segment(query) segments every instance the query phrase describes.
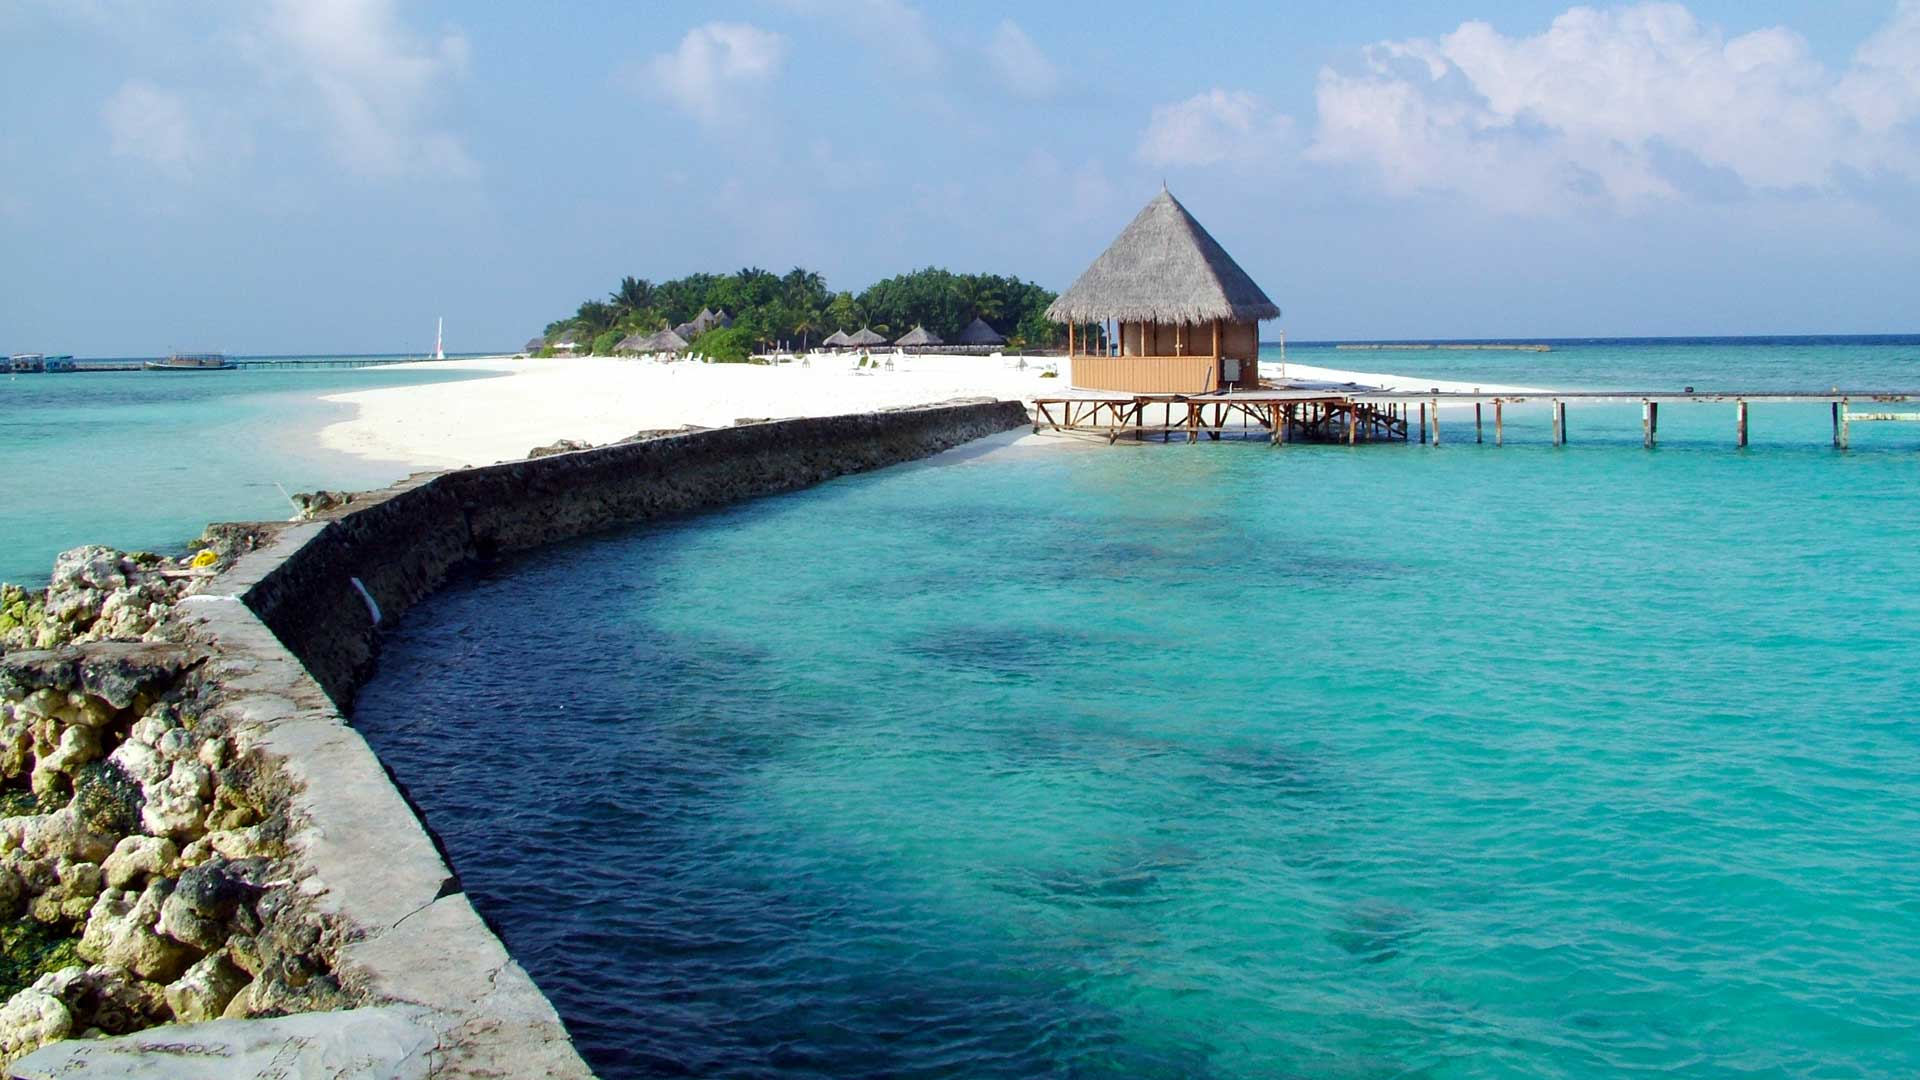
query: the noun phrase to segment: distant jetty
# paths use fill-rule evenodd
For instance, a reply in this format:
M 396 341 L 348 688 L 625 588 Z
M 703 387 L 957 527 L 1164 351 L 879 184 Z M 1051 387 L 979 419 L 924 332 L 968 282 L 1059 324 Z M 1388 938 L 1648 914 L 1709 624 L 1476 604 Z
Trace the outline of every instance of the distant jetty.
M 1339 344 L 1334 347 L 1339 350 L 1434 350 L 1551 352 L 1551 346 L 1544 344 L 1525 344 L 1419 343 L 1381 343 L 1377 344 Z

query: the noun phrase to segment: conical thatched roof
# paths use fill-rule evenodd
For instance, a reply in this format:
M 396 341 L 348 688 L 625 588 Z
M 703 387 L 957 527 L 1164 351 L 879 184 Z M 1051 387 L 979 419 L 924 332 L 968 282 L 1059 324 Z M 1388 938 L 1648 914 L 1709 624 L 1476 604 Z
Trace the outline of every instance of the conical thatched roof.
M 529 353 L 537 353 L 543 350 L 546 346 L 546 342 L 544 337 L 534 337 L 523 347 L 523 351 Z
M 636 352 L 677 352 L 689 348 L 689 343 L 684 337 L 673 330 L 663 329 L 638 340 L 636 344 Z M 623 346 L 627 343 L 623 341 Z
M 847 337 L 847 344 L 859 347 L 867 347 L 886 344 L 886 339 L 868 328 L 864 328 Z
M 672 328 L 672 332 L 684 339 L 690 340 L 699 335 L 702 329 L 697 327 L 690 321 L 678 325 Z
M 693 331 L 690 335 L 682 331 L 682 336 L 693 337 L 712 329 L 732 327 L 734 319 L 723 310 L 717 312 L 704 308 L 695 318 L 685 325 Z
M 1239 323 L 1278 318 L 1281 311 L 1174 197 L 1163 189 L 1080 278 L 1047 309 L 1047 317 L 1055 322 L 1084 323 L 1107 320 L 1197 324 L 1220 319 Z
M 943 344 L 942 338 L 922 326 L 916 326 L 915 329 L 898 339 L 894 344 L 902 346 L 927 346 Z
M 1005 345 L 1007 340 L 982 319 L 976 317 L 959 335 L 957 344 L 971 346 Z
M 848 335 L 843 330 L 836 330 L 833 334 L 824 339 L 821 344 L 828 347 L 845 347 L 853 343 Z

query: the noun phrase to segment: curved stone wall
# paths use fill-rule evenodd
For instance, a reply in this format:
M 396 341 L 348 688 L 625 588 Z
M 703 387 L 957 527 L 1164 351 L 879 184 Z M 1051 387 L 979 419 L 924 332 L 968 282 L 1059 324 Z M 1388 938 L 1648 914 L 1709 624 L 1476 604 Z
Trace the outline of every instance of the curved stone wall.
M 15 1076 L 133 1076 L 163 1060 L 185 1067 L 189 1049 L 225 1065 L 252 1060 L 320 1075 L 588 1077 L 551 1005 L 470 905 L 435 839 L 343 713 L 376 658 L 378 629 L 434 590 L 458 567 L 597 531 L 803 487 L 829 478 L 910 460 L 1029 423 L 1018 402 L 979 402 L 856 415 L 743 424 L 410 479 L 384 491 L 358 496 L 310 521 L 268 528 L 272 537 L 176 607 L 210 693 L 207 708 L 240 751 L 280 769 L 286 793 L 287 846 L 300 869 L 299 889 L 330 934 L 331 970 L 356 1008 L 273 1019 L 234 1019 L 47 1046 L 11 1066 Z

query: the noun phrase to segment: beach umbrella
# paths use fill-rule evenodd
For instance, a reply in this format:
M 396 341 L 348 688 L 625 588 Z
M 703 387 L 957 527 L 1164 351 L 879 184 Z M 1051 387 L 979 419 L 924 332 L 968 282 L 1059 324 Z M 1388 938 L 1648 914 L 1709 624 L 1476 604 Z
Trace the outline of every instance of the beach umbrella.
M 850 346 L 867 348 L 887 344 L 886 339 L 870 329 L 864 328 L 847 337 L 847 342 Z
M 894 343 L 903 347 L 920 347 L 942 345 L 943 341 L 940 337 L 922 326 L 916 326 L 915 329 L 904 335 Z
M 843 330 L 836 330 L 833 334 L 824 339 L 821 343 L 823 347 L 836 348 L 849 347 L 853 342 Z

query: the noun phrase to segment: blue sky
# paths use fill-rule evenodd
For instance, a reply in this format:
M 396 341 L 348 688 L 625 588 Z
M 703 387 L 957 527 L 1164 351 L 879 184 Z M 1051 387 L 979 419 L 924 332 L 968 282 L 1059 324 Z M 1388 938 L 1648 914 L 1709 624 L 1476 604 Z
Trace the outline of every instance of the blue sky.
M 903 0 L 828 0 L 515 6 L 362 0 L 169 3 L 165 0 L 0 0 L 0 349 L 143 355 L 179 346 L 243 353 L 422 349 L 443 314 L 454 350 L 510 347 L 627 273 L 659 280 L 695 270 L 808 265 L 846 289 L 922 265 L 1017 274 L 1063 289 L 1165 180 L 1279 303 L 1290 338 L 1549 336 L 1920 331 L 1920 2 L 1704 2 L 1590 7 L 1493 0 L 1463 4 L 918 4 Z

